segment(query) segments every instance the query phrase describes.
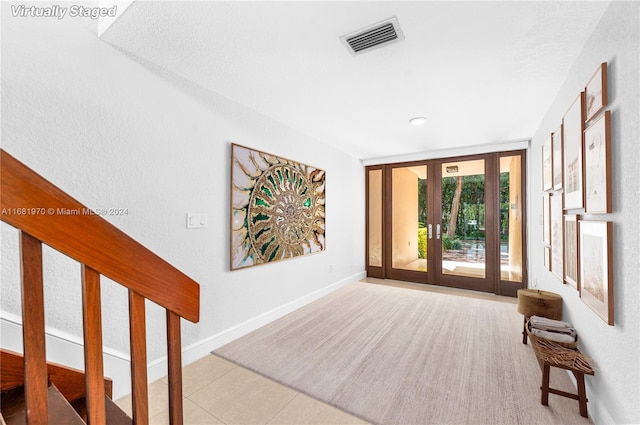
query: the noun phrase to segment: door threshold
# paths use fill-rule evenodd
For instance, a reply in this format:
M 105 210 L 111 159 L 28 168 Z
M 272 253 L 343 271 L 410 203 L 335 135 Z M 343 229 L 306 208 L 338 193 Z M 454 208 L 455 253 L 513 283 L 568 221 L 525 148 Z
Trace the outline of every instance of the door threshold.
M 512 297 L 497 295 L 485 292 L 465 289 L 441 286 L 423 283 L 419 283 L 396 280 L 367 277 L 361 280 L 360 282 L 365 283 L 402 288 L 407 289 L 461 296 L 473 298 L 504 302 L 512 304 L 517 304 L 517 299 Z

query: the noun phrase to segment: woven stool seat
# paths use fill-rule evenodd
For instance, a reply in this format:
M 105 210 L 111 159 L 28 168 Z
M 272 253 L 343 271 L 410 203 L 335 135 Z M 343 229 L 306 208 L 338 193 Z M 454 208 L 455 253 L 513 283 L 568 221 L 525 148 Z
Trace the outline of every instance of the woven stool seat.
M 545 291 L 530 289 L 521 289 L 517 291 L 518 303 L 518 312 L 522 314 L 527 318 L 534 316 L 538 316 L 545 317 L 556 320 L 562 320 L 563 313 L 562 308 L 562 297 L 556 293 Z
M 531 316 L 539 316 L 557 320 L 562 320 L 563 312 L 562 296 L 552 292 L 532 289 L 520 289 L 517 291 L 518 303 L 518 312 L 524 315 L 523 326 L 523 344 L 526 344 L 528 336 L 526 330 L 526 323 Z

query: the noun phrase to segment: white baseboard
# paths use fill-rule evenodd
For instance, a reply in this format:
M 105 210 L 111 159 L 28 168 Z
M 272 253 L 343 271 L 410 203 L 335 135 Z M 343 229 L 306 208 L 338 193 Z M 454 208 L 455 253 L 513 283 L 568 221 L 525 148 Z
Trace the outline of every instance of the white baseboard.
M 352 282 L 360 280 L 367 276 L 365 272 L 361 272 L 271 310 L 221 332 L 183 348 L 182 353 L 183 367 L 204 357 L 214 350 L 320 298 Z M 55 329 L 45 328 L 46 338 L 47 360 L 84 371 L 84 352 L 82 339 Z M 118 399 L 130 393 L 130 358 L 127 354 L 114 350 L 104 348 L 104 374 L 113 380 L 113 398 Z M 0 346 L 11 351 L 22 353 L 22 322 L 21 318 L 10 313 L 0 311 Z M 164 356 L 148 363 L 148 381 L 152 382 L 167 375 L 167 357 Z
M 585 376 L 586 395 L 588 400 L 587 408 L 590 419 L 593 421 L 594 425 L 612 425 L 616 423 L 606 407 L 594 393 L 593 388 L 590 384 L 590 380 Z M 566 371 L 573 385 L 577 393 L 577 382 L 572 372 Z
M 49 327 L 45 328 L 47 360 L 51 362 L 56 363 L 80 370 L 84 370 L 84 348 L 82 339 L 67 333 Z M 116 399 L 130 393 L 130 378 L 129 355 L 104 347 L 104 374 L 113 380 L 113 397 Z M 23 353 L 22 336 L 22 319 L 14 314 L 0 311 L 0 346 L 5 349 L 20 353 Z
M 363 271 L 299 298 L 255 317 L 223 331 L 188 346 L 184 348 L 182 353 L 183 367 L 198 360 L 209 354 L 212 351 L 223 346 L 265 325 L 314 301 L 352 282 L 361 280 L 366 277 L 366 273 Z M 149 363 L 149 382 L 166 376 L 167 372 L 167 359 L 166 356 Z

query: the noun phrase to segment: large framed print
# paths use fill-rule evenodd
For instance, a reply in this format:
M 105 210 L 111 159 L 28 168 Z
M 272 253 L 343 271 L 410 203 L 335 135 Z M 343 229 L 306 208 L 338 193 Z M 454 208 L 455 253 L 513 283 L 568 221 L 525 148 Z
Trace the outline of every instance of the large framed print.
M 563 181 L 562 143 L 562 124 L 552 135 L 552 157 L 553 179 L 553 189 L 557 191 L 558 190 L 562 189 Z
M 230 269 L 235 270 L 260 264 L 264 264 L 319 252 L 325 250 L 325 171 L 302 163 L 238 145 L 231 144 L 231 218 Z
M 543 191 L 548 191 L 553 189 L 553 170 L 552 157 L 553 153 L 552 148 L 552 140 L 550 135 L 549 137 L 543 144 L 542 148 L 543 170 Z
M 607 62 L 601 64 L 590 79 L 585 88 L 585 119 L 588 121 L 595 117 L 607 104 Z
M 584 92 L 581 92 L 568 110 L 563 118 L 563 173 L 564 207 L 566 210 L 584 208 L 583 178 L 583 131 L 584 123 L 583 116 Z
M 563 252 L 564 248 L 563 239 L 563 218 L 562 195 L 560 192 L 551 196 L 550 198 L 551 214 L 551 269 L 552 273 L 558 277 L 562 283 L 564 281 L 563 260 L 564 256 Z
M 612 213 L 611 165 L 611 144 L 610 140 L 611 128 L 611 111 L 607 111 L 585 130 L 585 212 L 590 214 L 601 213 Z
M 566 283 L 578 291 L 579 273 L 578 237 L 579 221 L 580 217 L 577 215 L 564 215 L 564 255 L 565 283 Z
M 609 325 L 614 325 L 614 301 L 612 263 L 613 259 L 612 246 L 612 222 L 596 221 L 586 221 L 582 220 L 579 227 L 580 278 L 580 293 L 582 301 Z

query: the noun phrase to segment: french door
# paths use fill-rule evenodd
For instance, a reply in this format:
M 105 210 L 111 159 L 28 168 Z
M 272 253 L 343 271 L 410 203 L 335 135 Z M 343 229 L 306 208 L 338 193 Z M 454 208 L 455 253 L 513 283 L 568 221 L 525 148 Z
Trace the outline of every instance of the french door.
M 524 234 L 524 151 L 520 151 L 396 164 L 391 164 L 367 167 L 367 272 L 368 276 L 447 286 L 514 296 L 526 280 Z

